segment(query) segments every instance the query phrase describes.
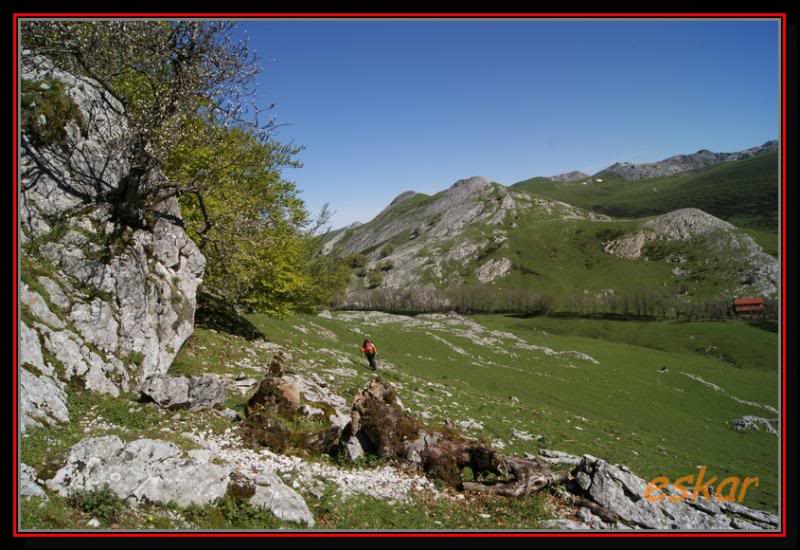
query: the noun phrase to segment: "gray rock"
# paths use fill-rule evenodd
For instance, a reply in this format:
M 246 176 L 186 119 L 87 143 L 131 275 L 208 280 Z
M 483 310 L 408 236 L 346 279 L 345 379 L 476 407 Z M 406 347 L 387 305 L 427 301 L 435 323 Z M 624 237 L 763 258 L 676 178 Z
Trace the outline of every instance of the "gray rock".
M 249 500 L 250 504 L 271 511 L 276 517 L 285 521 L 301 523 L 313 528 L 315 522 L 311 513 L 303 498 L 295 491 L 286 485 L 274 474 L 268 474 L 255 479 L 256 486 L 254 495 Z
M 243 419 L 238 412 L 230 408 L 226 408 L 216 412 L 221 416 L 226 419 L 232 422 L 235 422 Z
M 725 502 L 720 505 L 724 511 L 749 519 L 777 527 L 779 524 L 779 519 L 777 515 L 757 510 L 755 510 L 735 502 Z
M 151 229 L 130 229 L 111 257 L 103 257 L 96 242 L 119 230 L 102 195 L 113 191 L 130 171 L 127 151 L 128 127 L 119 103 L 94 82 L 54 68 L 47 59 L 30 55 L 22 59 L 21 71 L 26 79 L 38 80 L 53 79 L 63 82 L 66 95 L 72 100 L 89 123 L 83 130 L 71 122 L 65 127 L 66 147 L 63 151 L 31 145 L 21 152 L 22 176 L 19 215 L 23 237 L 29 240 L 50 233 L 56 221 L 68 224 L 67 231 L 33 251 L 58 271 L 53 277 L 38 277 L 54 308 L 64 309 L 75 329 L 69 333 L 66 368 L 86 379 L 89 389 L 111 393 L 125 391 L 152 375 L 165 373 L 182 344 L 192 332 L 197 290 L 205 267 L 205 259 L 181 226 L 179 205 L 174 198 L 165 200 L 158 207 L 162 214 Z M 64 329 L 64 324 L 38 295 L 23 286 L 23 301 L 37 318 L 54 329 Z M 122 365 L 119 359 L 134 353 L 142 354 L 141 364 Z M 99 357 L 86 351 L 96 347 L 109 356 Z M 88 288 L 93 300 L 73 289 Z M 164 176 L 152 173 L 153 182 Z M 62 351 L 52 352 L 62 360 Z
M 19 492 L 22 497 L 42 497 L 46 500 L 48 499 L 47 495 L 42 487 L 39 485 L 36 472 L 33 468 L 24 463 L 20 463 L 20 469 Z
M 576 492 L 589 498 L 607 510 L 616 514 L 625 522 L 647 529 L 725 530 L 746 527 L 745 523 L 761 522 L 767 525 L 778 526 L 778 520 L 776 516 L 746 507 L 737 503 L 729 503 L 706 500 L 701 496 L 694 502 L 689 499 L 680 499 L 673 501 L 668 498 L 651 502 L 643 496 L 648 482 L 635 475 L 626 467 L 609 463 L 587 455 L 573 471 L 577 484 Z M 667 497 L 680 494 L 674 487 L 665 487 L 662 493 Z
M 27 364 L 33 367 L 40 372 L 50 375 L 54 373 L 50 366 L 45 364 L 38 335 L 23 322 L 20 325 L 19 344 L 20 364 L 23 365 Z
M 21 304 L 25 305 L 30 309 L 31 313 L 43 322 L 55 328 L 64 328 L 64 322 L 50 310 L 44 298 L 36 292 L 31 290 L 24 282 L 20 287 L 20 298 Z
M 20 429 L 24 432 L 28 426 L 37 427 L 47 425 L 54 425 L 69 422 L 69 412 L 66 405 L 67 397 L 61 384 L 52 378 L 46 375 L 37 376 L 23 367 L 19 372 L 19 395 L 21 407 Z
M 88 522 L 87 520 L 87 526 L 93 528 L 97 528 L 101 525 L 99 521 L 95 518 L 91 518 Z
M 493 281 L 507 274 L 511 268 L 512 264 L 511 260 L 507 258 L 497 258 L 489 260 L 478 268 L 475 273 L 480 282 L 485 283 Z
M 587 178 L 591 177 L 587 174 L 580 171 L 572 171 L 548 177 L 551 181 L 564 182 L 570 182 L 589 179 Z
M 119 337 L 119 326 L 110 304 L 96 297 L 91 303 L 76 303 L 69 315 L 70 320 L 83 338 L 93 343 L 105 352 L 112 353 L 116 351 Z
M 364 447 L 361 439 L 358 434 L 350 437 L 343 441 L 343 449 L 345 457 L 350 461 L 353 462 L 365 455 Z
M 51 279 L 45 276 L 38 276 L 37 280 L 47 293 L 51 304 L 52 304 L 64 311 L 68 311 L 70 307 L 70 302 L 61 286 Z
M 209 504 L 224 496 L 230 480 L 231 466 L 212 464 L 198 456 L 185 458 L 174 444 L 158 440 L 142 439 L 126 444 L 115 435 L 86 439 L 73 446 L 68 455 L 64 466 L 56 472 L 54 478 L 46 482 L 47 487 L 64 497 L 76 489 L 87 490 L 97 490 L 106 485 L 120 498 L 135 504 L 147 502 L 165 503 L 173 502 L 180 506 Z
M 213 375 L 205 375 L 189 377 L 176 377 L 165 375 L 159 375 L 148 378 L 141 384 L 140 391 L 142 398 L 153 401 L 161 407 L 172 409 L 186 408 L 196 410 L 210 408 L 225 401 L 229 382 L 223 376 Z
M 731 423 L 732 428 L 737 431 L 760 431 L 762 428 L 766 431 L 777 436 L 780 434 L 772 424 L 777 423 L 777 419 L 769 419 L 757 416 L 747 415 L 740 418 L 734 419 Z
M 571 520 L 565 519 L 554 519 L 552 520 L 547 520 L 539 523 L 537 528 L 544 529 L 569 530 L 581 530 L 592 529 L 589 525 Z
M 558 464 L 568 464 L 574 466 L 578 465 L 583 458 L 556 450 L 544 449 L 539 450 L 540 459 L 547 463 Z

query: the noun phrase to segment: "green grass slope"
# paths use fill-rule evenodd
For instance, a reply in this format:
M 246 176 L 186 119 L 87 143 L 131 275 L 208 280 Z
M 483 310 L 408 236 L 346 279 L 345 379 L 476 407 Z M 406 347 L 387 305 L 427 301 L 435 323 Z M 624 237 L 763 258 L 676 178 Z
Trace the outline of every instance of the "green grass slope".
M 767 407 L 778 407 L 777 333 L 744 322 L 720 323 L 621 322 L 523 319 L 498 315 L 474 317 L 487 331 L 494 330 L 515 334 L 529 346 L 546 346 L 557 352 L 572 350 L 589 354 L 598 361 L 597 365 L 568 355 L 550 355 L 534 348 L 525 349 L 509 344 L 491 345 L 456 330 L 442 330 L 416 326 L 400 317 L 395 322 L 376 322 L 371 318 L 346 318 L 335 312 L 333 319 L 303 316 L 280 320 L 255 315 L 249 319 L 273 340 L 294 350 L 293 368 L 308 368 L 320 374 L 346 398 L 354 396 L 373 377 L 357 347 L 365 334 L 376 341 L 385 368 L 380 374 L 398 387 L 398 394 L 407 407 L 434 423 L 476 420 L 483 426 L 472 434 L 502 446 L 509 453 L 535 452 L 541 446 L 578 454 L 588 453 L 628 465 L 643 477 L 690 475 L 703 465 L 720 480 L 729 475 L 759 477 L 760 485 L 747 495 L 746 505 L 773 510 L 777 507 L 778 438 L 766 432 L 735 432 L 727 423 L 744 415 L 775 416 Z

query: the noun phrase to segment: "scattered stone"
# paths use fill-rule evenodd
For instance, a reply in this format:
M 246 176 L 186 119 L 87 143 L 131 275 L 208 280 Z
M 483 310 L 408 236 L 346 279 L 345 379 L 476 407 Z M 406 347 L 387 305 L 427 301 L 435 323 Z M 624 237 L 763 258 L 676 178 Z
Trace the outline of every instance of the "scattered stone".
M 773 424 L 777 424 L 777 419 L 769 419 L 757 416 L 752 416 L 748 415 L 731 421 L 731 426 L 734 430 L 742 432 L 747 431 L 759 431 L 763 428 L 768 432 L 778 437 L 779 433 Z
M 88 521 L 87 522 L 87 526 L 93 528 L 97 528 L 101 525 L 98 519 L 94 518 L 92 518 Z

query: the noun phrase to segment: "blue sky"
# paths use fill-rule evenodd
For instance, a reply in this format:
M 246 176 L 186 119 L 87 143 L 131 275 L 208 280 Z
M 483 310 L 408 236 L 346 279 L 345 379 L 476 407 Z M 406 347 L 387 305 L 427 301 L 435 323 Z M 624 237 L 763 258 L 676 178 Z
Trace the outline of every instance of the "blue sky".
M 285 171 L 285 176 L 296 183 L 312 213 L 328 201 L 335 212 L 332 226 L 368 221 L 402 190 L 434 193 L 467 176 L 482 175 L 507 185 L 534 176 L 577 170 L 593 173 L 617 161 L 646 162 L 705 148 L 717 151 L 737 151 L 778 137 L 779 91 L 778 22 L 758 21 L 263 21 L 242 23 L 252 46 L 266 63 L 257 85 L 264 104 L 276 103 L 272 112 L 282 124 L 276 139 L 306 146 L 299 156 L 305 167 Z

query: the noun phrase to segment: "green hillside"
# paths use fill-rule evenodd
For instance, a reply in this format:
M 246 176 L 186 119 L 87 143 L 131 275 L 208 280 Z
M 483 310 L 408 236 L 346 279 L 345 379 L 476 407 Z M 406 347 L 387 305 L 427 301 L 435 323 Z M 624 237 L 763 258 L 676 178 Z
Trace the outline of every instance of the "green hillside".
M 766 152 L 752 158 L 724 163 L 705 169 L 671 176 L 629 181 L 613 173 L 601 173 L 591 177 L 585 186 L 582 181 L 572 182 L 555 182 L 546 178 L 537 177 L 515 183 L 512 187 L 617 217 L 634 218 L 659 214 L 686 207 L 698 208 L 741 227 L 753 230 L 751 234 L 766 251 L 774 255 L 777 251 L 779 168 L 777 152 Z M 604 181 L 599 183 L 595 181 L 598 177 Z

